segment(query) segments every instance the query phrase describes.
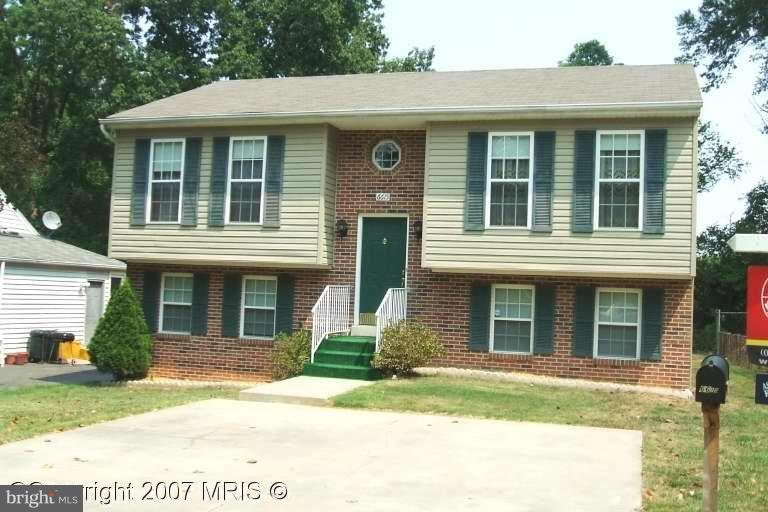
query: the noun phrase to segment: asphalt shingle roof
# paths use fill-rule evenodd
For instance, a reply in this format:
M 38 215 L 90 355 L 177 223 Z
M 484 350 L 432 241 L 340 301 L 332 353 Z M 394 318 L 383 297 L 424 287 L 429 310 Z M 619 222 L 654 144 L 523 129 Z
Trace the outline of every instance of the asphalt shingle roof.
M 220 81 L 109 116 L 104 123 L 122 121 L 246 115 L 335 114 L 398 111 L 416 112 L 494 110 L 557 107 L 574 109 L 593 106 L 638 106 L 659 104 L 697 107 L 701 105 L 701 96 L 695 72 L 690 65 L 569 67 L 478 71 L 368 74 Z
M 66 243 L 36 235 L 0 233 L 0 261 L 21 263 L 40 264 L 121 270 L 126 270 L 126 264 L 122 262 Z

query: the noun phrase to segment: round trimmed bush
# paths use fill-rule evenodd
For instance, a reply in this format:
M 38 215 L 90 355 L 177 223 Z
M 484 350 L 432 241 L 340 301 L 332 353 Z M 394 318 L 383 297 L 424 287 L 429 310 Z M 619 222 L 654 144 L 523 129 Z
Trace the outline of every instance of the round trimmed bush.
M 414 368 L 426 365 L 431 359 L 445 355 L 445 350 L 438 337 L 431 328 L 416 320 L 403 320 L 384 329 L 379 353 L 374 356 L 372 363 L 373 367 L 378 369 L 385 373 L 399 375 L 411 373 Z

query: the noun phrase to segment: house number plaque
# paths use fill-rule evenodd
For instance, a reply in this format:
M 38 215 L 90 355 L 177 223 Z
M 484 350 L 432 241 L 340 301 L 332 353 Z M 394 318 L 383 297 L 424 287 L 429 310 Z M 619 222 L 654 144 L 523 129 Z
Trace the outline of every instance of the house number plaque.
M 375 200 L 378 202 L 389 202 L 391 198 L 391 194 L 386 192 L 379 192 L 375 194 Z

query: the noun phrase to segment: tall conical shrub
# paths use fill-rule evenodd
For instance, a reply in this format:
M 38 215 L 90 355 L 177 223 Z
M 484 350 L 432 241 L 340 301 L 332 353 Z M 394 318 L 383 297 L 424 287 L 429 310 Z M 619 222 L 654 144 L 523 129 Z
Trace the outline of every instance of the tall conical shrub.
M 98 324 L 95 333 L 88 346 L 92 361 L 100 371 L 112 373 L 116 380 L 138 379 L 146 376 L 151 364 L 152 356 L 152 340 L 141 309 L 127 277 L 118 289 L 113 291 L 105 312 Z

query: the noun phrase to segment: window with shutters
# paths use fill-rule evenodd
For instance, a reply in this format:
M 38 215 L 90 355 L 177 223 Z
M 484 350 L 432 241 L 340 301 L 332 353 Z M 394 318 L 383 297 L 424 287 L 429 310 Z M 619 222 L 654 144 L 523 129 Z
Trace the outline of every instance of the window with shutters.
M 643 156 L 644 135 L 642 131 L 598 131 L 596 175 L 595 186 L 595 202 L 596 226 L 600 229 L 636 230 L 641 228 Z
M 193 293 L 193 275 L 189 273 L 163 273 L 161 282 L 160 305 L 160 331 L 165 333 L 182 334 L 190 334 L 191 328 Z
M 598 288 L 596 300 L 596 322 L 594 352 L 595 358 L 628 359 L 638 359 L 640 351 L 640 329 L 642 299 L 642 291 L 638 289 L 624 289 Z
M 260 224 L 263 216 L 264 194 L 264 182 L 267 142 L 267 137 L 231 137 L 230 142 L 230 155 L 227 191 L 227 205 L 226 218 L 228 223 L 239 223 Z
M 151 145 L 150 157 L 149 188 L 147 221 L 153 223 L 178 223 L 180 219 L 180 209 L 182 189 L 184 158 L 184 139 L 154 139 Z
M 530 229 L 532 195 L 533 153 L 533 142 L 534 136 L 531 131 L 521 133 L 490 133 L 487 170 L 486 199 L 486 226 Z
M 276 277 L 252 276 L 243 277 L 241 304 L 241 320 L 240 333 L 241 337 L 250 338 L 270 339 L 274 337 L 275 331 L 277 288 L 277 281 Z
M 492 289 L 490 339 L 490 351 L 508 353 L 532 353 L 534 302 L 534 296 L 535 290 L 533 286 L 515 285 L 494 285 Z

